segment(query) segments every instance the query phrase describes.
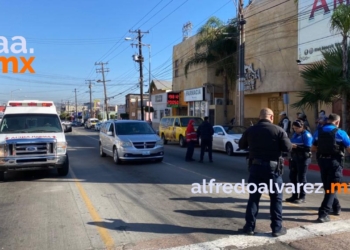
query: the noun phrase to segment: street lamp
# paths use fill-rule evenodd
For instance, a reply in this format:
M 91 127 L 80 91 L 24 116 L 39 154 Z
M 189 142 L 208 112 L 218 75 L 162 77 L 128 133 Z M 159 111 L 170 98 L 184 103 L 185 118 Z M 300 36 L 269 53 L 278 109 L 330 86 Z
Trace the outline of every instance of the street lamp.
M 12 99 L 12 93 L 15 91 L 21 91 L 21 89 L 16 89 L 11 91 L 11 96 L 10 94 L 11 97 L 11 101 Z

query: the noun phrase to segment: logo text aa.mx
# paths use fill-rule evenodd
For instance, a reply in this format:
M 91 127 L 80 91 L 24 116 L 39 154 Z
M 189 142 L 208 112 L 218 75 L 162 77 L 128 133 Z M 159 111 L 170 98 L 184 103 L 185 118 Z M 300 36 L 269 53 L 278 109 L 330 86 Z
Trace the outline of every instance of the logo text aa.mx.
M 35 58 L 34 56 L 29 57 L 28 59 L 22 56 L 18 57 L 14 56 L 6 57 L 8 56 L 0 56 L 0 61 L 2 65 L 2 73 L 9 73 L 9 64 L 12 63 L 12 73 L 20 73 L 22 74 L 28 71 L 33 74 L 35 72 L 31 65 Z M 15 36 L 11 39 L 13 42 L 9 48 L 9 42 L 6 37 L 0 35 L 0 54 L 9 54 L 10 52 L 14 54 L 28 54 L 26 39 L 21 36 Z M 29 50 L 29 54 L 33 54 L 35 49 L 31 48 Z M 22 67 L 19 72 L 19 62 L 22 62 Z

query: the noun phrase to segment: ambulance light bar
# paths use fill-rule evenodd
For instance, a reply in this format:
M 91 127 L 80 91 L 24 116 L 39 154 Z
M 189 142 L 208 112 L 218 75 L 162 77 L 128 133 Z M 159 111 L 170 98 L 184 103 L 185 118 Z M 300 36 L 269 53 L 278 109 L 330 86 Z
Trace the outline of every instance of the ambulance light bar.
M 9 106 L 15 107 L 19 106 L 26 107 L 31 107 L 35 106 L 40 107 L 50 107 L 54 104 L 52 103 L 44 103 L 30 102 L 24 103 L 26 102 L 9 102 Z

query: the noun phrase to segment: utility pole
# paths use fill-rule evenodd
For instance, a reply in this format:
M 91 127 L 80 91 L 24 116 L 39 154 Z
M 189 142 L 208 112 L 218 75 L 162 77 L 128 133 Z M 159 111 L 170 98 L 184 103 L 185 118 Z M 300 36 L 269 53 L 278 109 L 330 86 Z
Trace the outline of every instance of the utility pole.
M 243 7 L 244 5 L 243 0 L 239 0 L 238 13 L 239 36 L 239 85 L 238 83 L 239 105 L 238 112 L 239 124 L 240 126 L 244 126 L 244 101 L 245 81 L 245 74 L 244 70 L 245 64 L 245 41 L 244 26 L 246 23 L 245 19 L 244 21 L 243 11 Z
M 77 103 L 77 91 L 78 90 L 74 89 L 75 95 L 75 121 L 76 121 L 78 116 Z
M 131 33 L 137 33 L 138 35 L 138 44 L 135 46 L 138 46 L 139 50 L 139 54 L 137 58 L 134 57 L 134 60 L 138 62 L 139 62 L 140 70 L 140 90 L 141 108 L 141 120 L 144 120 L 144 114 L 143 95 L 143 67 L 142 62 L 143 64 L 144 59 L 142 55 L 142 34 L 146 33 L 150 33 L 147 31 L 148 32 L 143 32 L 139 29 L 134 31 L 128 31 Z
M 102 81 L 98 80 L 97 82 L 102 82 L 104 87 L 104 92 L 105 100 L 104 104 L 106 113 L 107 120 L 109 120 L 108 108 L 107 101 L 106 84 L 105 76 L 104 74 L 105 72 L 109 72 L 109 71 L 108 67 L 106 70 L 104 67 L 105 64 L 108 64 L 108 62 L 106 63 L 98 62 L 100 63 L 95 63 L 95 65 L 101 65 L 101 69 L 97 69 L 97 73 L 102 73 L 102 79 L 103 77 Z
M 68 101 L 68 113 L 70 117 L 69 104 L 69 99 Z
M 89 87 L 90 97 L 89 114 L 89 118 L 93 117 L 94 118 L 94 114 L 92 106 L 92 80 L 86 80 L 86 82 L 89 82 Z M 92 113 L 93 115 L 91 115 Z

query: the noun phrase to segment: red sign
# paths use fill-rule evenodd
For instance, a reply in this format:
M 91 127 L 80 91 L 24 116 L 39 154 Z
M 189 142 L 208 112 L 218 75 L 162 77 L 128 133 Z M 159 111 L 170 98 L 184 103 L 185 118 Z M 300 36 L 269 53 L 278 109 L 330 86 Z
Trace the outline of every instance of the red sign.
M 179 93 L 167 93 L 167 107 L 179 107 Z

